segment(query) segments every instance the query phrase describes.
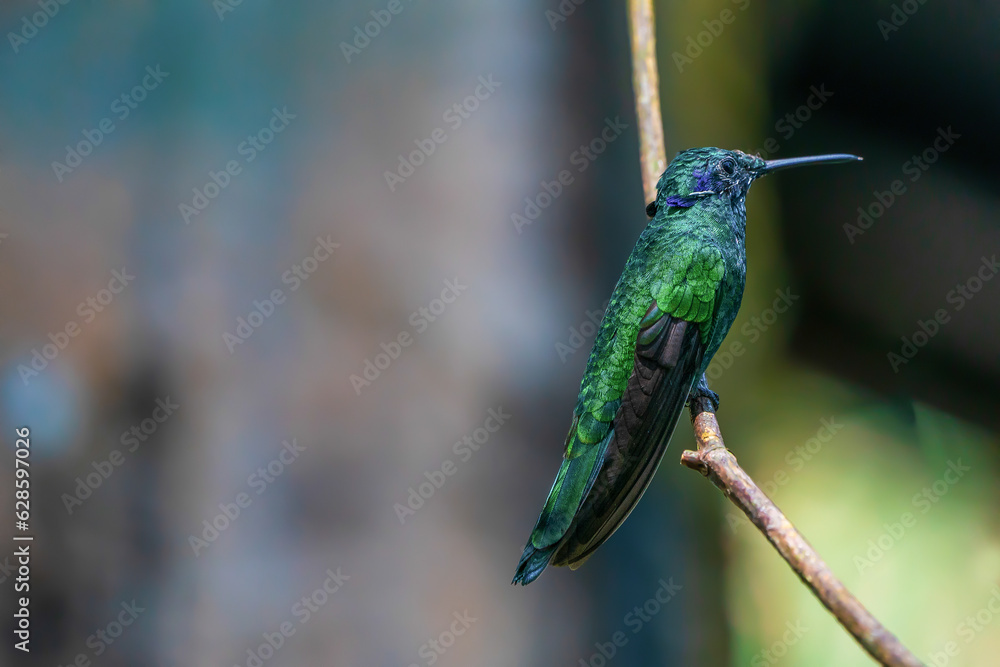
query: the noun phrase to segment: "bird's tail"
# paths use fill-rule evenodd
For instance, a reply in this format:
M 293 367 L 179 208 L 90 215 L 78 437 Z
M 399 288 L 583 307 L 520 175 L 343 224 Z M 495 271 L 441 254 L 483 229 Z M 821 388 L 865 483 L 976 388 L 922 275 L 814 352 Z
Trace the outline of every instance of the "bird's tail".
M 537 549 L 529 542 L 524 551 L 519 562 L 513 579 L 512 584 L 528 585 L 538 577 L 548 564 L 551 557 L 555 550 L 556 545 L 543 549 Z
M 572 523 L 575 513 L 591 488 L 596 478 L 612 435 L 611 429 L 602 441 L 588 446 L 576 441 L 578 455 L 570 459 L 564 458 L 543 509 L 528 541 L 517 568 L 513 582 L 525 585 L 532 582 L 544 570 Z M 575 417 L 567 439 L 576 438 L 577 417 Z

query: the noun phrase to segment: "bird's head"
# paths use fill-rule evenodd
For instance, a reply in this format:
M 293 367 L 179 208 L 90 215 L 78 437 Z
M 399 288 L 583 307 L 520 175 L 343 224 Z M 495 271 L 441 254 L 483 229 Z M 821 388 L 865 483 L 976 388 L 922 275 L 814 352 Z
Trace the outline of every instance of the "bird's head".
M 742 207 L 751 184 L 758 178 L 780 169 L 811 164 L 844 162 L 862 160 L 857 156 L 846 154 L 836 154 L 802 157 L 767 161 L 759 157 L 738 151 L 708 147 L 691 149 L 680 152 L 668 166 L 657 184 L 657 199 L 646 207 L 651 218 L 659 208 L 666 207 L 688 208 L 706 199 L 727 200 L 734 206 Z

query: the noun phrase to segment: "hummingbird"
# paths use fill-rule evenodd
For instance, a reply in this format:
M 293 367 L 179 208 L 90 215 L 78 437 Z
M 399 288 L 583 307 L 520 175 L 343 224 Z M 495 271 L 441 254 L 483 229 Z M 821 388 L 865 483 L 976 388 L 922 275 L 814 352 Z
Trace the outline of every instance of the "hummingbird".
M 550 564 L 578 569 L 624 522 L 653 478 L 685 404 L 706 397 L 717 411 L 720 397 L 709 389 L 705 371 L 733 323 L 741 304 L 746 278 L 746 197 L 751 184 L 759 177 L 785 168 L 862 160 L 854 155 L 836 154 L 769 160 L 737 151 L 704 146 L 679 152 L 658 180 L 656 199 L 645 208 L 650 220 L 631 253 L 607 307 L 590 354 L 565 444 L 563 459 L 544 506 L 522 554 L 512 583 L 529 584 Z

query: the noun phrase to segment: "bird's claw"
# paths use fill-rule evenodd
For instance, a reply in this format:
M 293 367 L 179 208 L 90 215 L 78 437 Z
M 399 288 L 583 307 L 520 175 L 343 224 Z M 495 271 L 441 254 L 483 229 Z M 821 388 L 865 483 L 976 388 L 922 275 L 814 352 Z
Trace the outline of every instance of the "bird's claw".
M 710 389 L 707 384 L 707 379 L 703 374 L 702 377 L 694 387 L 692 387 L 687 403 L 690 408 L 693 401 L 699 398 L 706 398 L 711 402 L 714 412 L 718 410 L 720 402 L 720 398 L 718 394 Z
M 688 402 L 688 406 L 690 409 L 691 402 L 699 398 L 706 398 L 711 402 L 714 412 L 718 411 L 720 399 L 718 394 L 713 391 L 706 389 L 694 388 L 689 396 Z

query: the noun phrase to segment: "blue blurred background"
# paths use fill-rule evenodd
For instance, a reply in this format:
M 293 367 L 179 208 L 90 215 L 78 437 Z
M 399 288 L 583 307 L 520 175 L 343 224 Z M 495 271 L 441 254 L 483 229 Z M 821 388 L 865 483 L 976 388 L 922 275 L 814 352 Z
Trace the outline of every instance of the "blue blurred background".
M 386 0 L 358 4 L 253 0 L 91 3 L 37 0 L 0 6 L 0 442 L 0 495 L 14 499 L 14 428 L 30 427 L 32 447 L 32 653 L 2 643 L 0 665 L 193 665 L 866 665 L 872 663 L 718 490 L 676 462 L 694 438 L 682 422 L 654 483 L 625 526 L 579 571 L 550 570 L 526 589 L 508 583 L 555 472 L 594 328 L 644 218 L 624 5 L 592 2 L 432 3 Z M 756 184 L 748 200 L 748 285 L 741 313 L 709 372 L 728 446 L 858 597 L 928 665 L 989 665 L 1000 651 L 999 411 L 1000 202 L 996 193 L 1000 8 L 972 2 L 677 1 L 656 3 L 666 153 L 710 144 L 779 158 L 825 151 L 863 154 L 863 164 L 784 173 Z M 7 555 L 0 556 L 5 626 L 12 630 L 14 576 Z

